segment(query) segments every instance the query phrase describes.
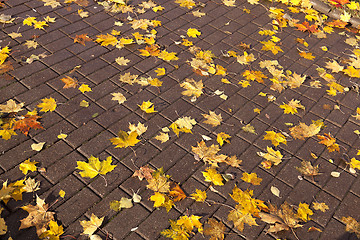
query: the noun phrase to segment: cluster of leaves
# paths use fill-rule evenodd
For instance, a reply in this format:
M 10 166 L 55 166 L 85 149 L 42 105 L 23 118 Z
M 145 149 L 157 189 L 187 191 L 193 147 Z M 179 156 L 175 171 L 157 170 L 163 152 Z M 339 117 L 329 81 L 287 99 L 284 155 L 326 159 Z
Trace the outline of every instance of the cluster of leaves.
M 30 112 L 28 112 L 24 115 L 18 114 L 25 109 L 21 108 L 24 106 L 24 103 L 18 103 L 11 99 L 4 104 L 0 105 L 0 127 L 1 125 L 0 135 L 2 139 L 9 140 L 13 135 L 17 135 L 15 130 L 20 130 L 23 134 L 28 135 L 29 129 L 39 129 L 43 128 L 38 120 L 42 116 L 38 116 L 37 108 Z M 55 99 L 51 98 L 45 98 L 41 100 L 43 101 L 36 106 L 40 108 L 40 112 L 46 112 L 55 110 L 57 105 Z

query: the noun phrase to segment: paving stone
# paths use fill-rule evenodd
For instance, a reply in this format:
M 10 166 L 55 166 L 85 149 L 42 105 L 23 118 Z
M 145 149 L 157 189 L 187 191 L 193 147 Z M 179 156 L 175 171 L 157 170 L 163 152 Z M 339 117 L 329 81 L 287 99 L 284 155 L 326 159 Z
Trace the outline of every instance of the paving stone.
M 84 188 L 78 192 L 72 197 L 59 207 L 57 209 L 57 216 L 61 219 L 63 226 L 67 226 L 73 222 L 84 213 L 86 212 L 86 210 L 100 200 L 100 198 L 87 188 Z

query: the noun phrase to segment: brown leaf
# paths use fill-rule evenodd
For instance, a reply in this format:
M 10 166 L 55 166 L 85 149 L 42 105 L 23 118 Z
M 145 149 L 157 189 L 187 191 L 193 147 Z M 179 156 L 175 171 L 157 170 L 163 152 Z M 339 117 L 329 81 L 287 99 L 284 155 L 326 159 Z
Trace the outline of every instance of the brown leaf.
M 40 118 L 40 116 L 34 115 L 27 115 L 19 117 L 22 119 L 16 121 L 13 128 L 14 130 L 18 129 L 23 133 L 24 133 L 26 136 L 31 128 L 36 129 L 42 129 L 41 123 L 36 120 Z
M 178 184 L 177 184 L 173 187 L 172 187 L 169 193 L 169 195 L 173 197 L 174 198 L 173 201 L 176 202 L 186 198 L 187 197 L 183 190 L 182 190 Z
M 217 221 L 213 218 L 209 218 L 207 224 L 204 228 L 204 234 L 207 235 L 211 236 L 210 240 L 223 240 L 224 238 L 224 233 L 226 229 L 225 225 L 220 221 L 220 222 Z
M 78 85 L 78 81 L 68 76 L 66 76 L 60 80 L 64 83 L 65 83 L 64 87 L 62 88 L 76 88 Z
M 86 42 L 90 42 L 93 40 L 86 35 L 88 34 L 82 34 L 80 35 L 76 35 L 74 39 L 74 43 L 79 43 L 83 45 L 84 47 Z

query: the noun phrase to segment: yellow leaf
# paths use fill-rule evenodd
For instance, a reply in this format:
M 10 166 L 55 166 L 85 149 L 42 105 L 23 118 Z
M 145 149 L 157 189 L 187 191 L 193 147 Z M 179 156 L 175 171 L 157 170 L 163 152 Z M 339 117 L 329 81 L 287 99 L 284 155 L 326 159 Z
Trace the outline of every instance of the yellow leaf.
M 38 151 L 42 150 L 43 146 L 44 146 L 45 142 L 41 142 L 36 144 L 34 142 L 31 146 L 32 150 L 37 151 Z
M 23 20 L 23 25 L 26 25 L 31 26 L 35 23 L 37 22 L 36 19 L 36 17 L 28 17 Z
M 196 193 L 191 194 L 191 198 L 198 202 L 204 202 L 206 200 L 207 196 L 206 191 L 201 191 L 203 190 L 196 189 Z
M 165 202 L 165 195 L 163 193 L 155 192 L 155 194 L 150 197 L 150 200 L 154 202 L 154 207 L 158 207 L 162 206 Z
M 62 198 L 64 198 L 66 193 L 65 192 L 64 190 L 60 190 L 59 192 L 59 196 Z
M 97 35 L 97 39 L 95 41 L 102 44 L 100 45 L 102 46 L 106 46 L 111 45 L 115 46 L 116 45 L 118 41 L 117 38 L 109 34 L 105 35 L 101 34 L 102 35 Z
M 206 15 L 207 14 L 199 11 L 201 10 L 197 10 L 192 12 L 193 16 L 197 17 L 201 17 Z
M 294 114 L 298 112 L 297 108 L 305 110 L 305 107 L 302 105 L 301 105 L 299 100 L 295 100 L 293 99 L 287 104 L 280 105 L 280 108 L 284 109 L 284 114 L 290 114 L 288 113 Z
M 9 55 L 8 55 L 10 52 L 10 50 L 8 46 L 5 47 L 0 50 L 0 65 L 2 65 L 5 61 Z
M 299 218 L 306 222 L 310 220 L 311 220 L 310 215 L 313 215 L 313 212 L 310 208 L 309 210 L 309 205 L 305 203 L 301 203 L 300 202 L 299 207 L 297 211 L 297 214 Z
M 14 38 L 22 37 L 22 34 L 21 33 L 17 33 L 13 32 L 8 34 L 11 38 L 16 39 Z
M 48 26 L 48 24 L 44 21 L 38 21 L 34 23 L 34 27 L 35 29 L 39 29 L 44 30 L 44 26 Z
M 126 100 L 125 96 L 121 93 L 117 92 L 119 93 L 111 93 L 112 97 L 113 96 L 111 100 L 118 101 L 119 104 L 121 104 L 125 102 Z
M 189 28 L 187 31 L 187 35 L 190 37 L 196 38 L 201 35 L 201 32 L 194 28 Z
M 51 111 L 51 112 L 55 110 L 57 105 L 55 99 L 54 99 L 52 97 L 48 98 L 42 99 L 42 103 L 38 104 L 37 107 L 41 108 L 40 112 L 46 112 Z
M 193 79 L 186 78 L 184 82 L 180 84 L 180 88 L 181 87 L 187 90 L 182 92 L 183 95 L 193 97 L 191 96 L 200 97 L 203 92 L 202 90 L 204 87 L 202 81 L 203 80 L 201 80 L 197 82 Z
M 89 16 L 89 12 L 84 11 L 81 9 L 80 9 L 76 12 L 78 12 L 78 14 L 81 18 L 85 18 Z
M 300 56 L 306 59 L 310 60 L 314 60 L 315 59 L 315 55 L 314 57 L 311 52 L 308 52 L 302 51 L 298 49 L 299 53 Z
M 261 112 L 262 111 L 258 108 L 256 108 L 252 110 L 255 111 L 253 112 L 260 114 Z
M 163 132 L 158 135 L 154 137 L 156 138 L 154 139 L 161 141 L 161 143 L 167 142 L 169 140 L 169 136 L 168 133 L 163 133 Z
M 206 120 L 204 122 L 204 123 L 212 125 L 214 127 L 220 125 L 222 121 L 222 118 L 221 113 L 217 115 L 215 112 L 211 111 L 208 112 L 211 114 L 202 114 L 204 118 L 206 118 Z
M 189 9 L 192 9 L 195 5 L 196 7 L 196 3 L 192 0 L 175 0 L 175 3 L 178 3 L 181 7 L 185 7 Z
M 122 48 L 123 47 L 126 45 L 128 45 L 134 43 L 134 40 L 133 39 L 121 38 L 118 43 L 117 46 L 118 47 Z
M 223 183 L 223 179 L 221 175 L 216 171 L 217 170 L 212 168 L 208 168 L 207 167 L 206 172 L 202 172 L 206 182 L 210 182 L 214 184 L 215 185 L 224 185 Z
M 128 59 L 123 58 L 125 57 L 119 57 L 115 59 L 116 63 L 120 65 L 121 66 L 127 66 L 127 64 L 131 61 Z
M 360 69 L 356 69 L 352 66 L 348 66 L 345 70 L 342 71 L 350 77 L 356 78 L 360 78 Z
M 165 8 L 161 6 L 155 6 L 157 7 L 153 7 L 152 10 L 155 12 L 164 10 Z
M 88 163 L 81 161 L 77 161 L 77 169 L 82 170 L 79 174 L 83 177 L 93 178 L 99 174 L 104 175 L 105 175 L 109 172 L 113 171 L 114 169 L 117 165 L 111 165 L 112 160 L 112 156 L 105 158 L 107 159 L 101 162 L 100 162 L 98 158 L 91 156 Z
M 224 0 L 222 1 L 225 6 L 234 7 L 236 7 L 235 2 L 237 1 L 235 0 Z
M 256 59 L 252 53 L 250 54 L 249 54 L 245 51 L 244 50 L 244 55 L 240 56 L 237 56 L 237 62 L 243 65 L 246 65 L 250 63 L 251 62 L 255 61 Z
M 56 21 L 55 20 L 56 18 L 55 17 L 53 18 L 49 16 L 46 16 L 44 19 L 45 22 L 50 23 L 55 23 Z
M 148 83 L 153 86 L 158 87 L 162 86 L 162 83 L 164 83 L 157 78 L 153 78 L 155 79 L 148 79 Z
M 359 169 L 360 171 L 360 161 L 354 158 L 352 158 L 350 162 L 350 167 L 354 169 Z
M 187 39 L 182 39 L 182 43 L 180 43 L 184 46 L 192 46 L 193 44 L 193 42 L 192 42 Z
M 165 75 L 165 68 L 157 68 L 155 71 L 156 74 L 157 72 L 157 76 L 160 76 Z
M 160 52 L 158 56 L 161 59 L 165 61 L 169 61 L 174 60 L 174 61 L 179 59 L 180 58 L 176 57 L 176 53 L 174 52 L 170 52 L 170 53 L 164 50 Z
M 104 217 L 100 218 L 99 218 L 95 215 L 92 213 L 90 220 L 90 221 L 83 220 L 79 222 L 83 228 L 83 233 L 81 233 L 89 236 L 89 237 L 92 236 L 95 231 L 101 226 L 104 219 Z
M 286 145 L 287 143 L 286 139 L 284 135 L 280 133 L 276 133 L 273 131 L 266 131 L 266 135 L 264 136 L 264 140 L 270 140 L 274 146 L 278 146 L 281 142 L 282 143 Z
M 271 51 L 275 56 L 278 52 L 283 52 L 283 50 L 272 41 L 270 40 L 268 41 L 261 41 L 260 43 L 264 44 L 263 45 L 262 49 L 261 50 L 267 51 Z
M 264 167 L 266 168 L 270 168 L 272 165 L 277 165 L 281 163 L 282 161 L 283 156 L 280 151 L 276 151 L 272 148 L 267 146 L 267 153 L 260 153 L 259 155 L 264 158 L 271 163 L 270 164 L 268 167 Z
M 326 62 L 326 66 L 325 67 L 331 70 L 333 70 L 331 71 L 337 73 L 343 70 L 344 68 L 343 66 L 339 65 L 339 64 L 336 60 L 332 60 L 332 62 Z
M 4 128 L 0 130 L 0 137 L 1 135 L 2 139 L 7 140 L 11 139 L 11 136 L 16 135 L 17 135 L 15 131 L 10 128 L 4 127 L 4 124 L 2 127 Z
M 141 108 L 140 109 L 147 113 L 151 113 L 158 112 L 154 110 L 153 102 L 152 104 L 150 101 L 150 100 L 145 102 L 143 101 L 142 105 L 137 105 Z
M 220 145 L 221 147 L 224 143 L 225 142 L 229 143 L 231 142 L 227 139 L 231 138 L 231 136 L 223 132 L 222 132 L 218 134 L 217 135 L 217 141 Z
M 130 124 L 129 122 L 129 129 L 128 134 L 131 134 L 131 132 L 136 132 L 138 135 L 139 136 L 143 134 L 145 132 L 146 132 L 148 127 L 147 127 L 143 124 L 139 122 L 138 123 L 137 125 L 133 124 Z
M 324 203 L 313 202 L 313 207 L 315 210 L 319 210 L 323 212 L 326 212 L 327 209 L 328 211 L 329 207 Z
M 29 48 L 28 49 L 32 48 L 36 49 L 38 45 L 39 44 L 35 41 L 31 40 L 27 40 L 25 44 L 23 45 L 25 45 Z
M 19 165 L 19 169 L 26 175 L 28 172 L 29 171 L 33 172 L 37 170 L 37 167 L 35 166 L 38 162 L 35 161 L 31 162 L 30 159 L 28 159 Z
M 83 93 L 92 91 L 92 89 L 88 86 L 90 85 L 82 84 L 79 88 L 79 90 Z
M 89 102 L 85 101 L 87 100 L 82 100 L 79 105 L 82 107 L 87 107 L 85 108 L 89 107 Z
M 241 179 L 246 182 L 250 183 L 254 185 L 260 185 L 260 184 L 262 180 L 261 178 L 258 178 L 256 173 L 253 173 L 249 174 L 245 172 L 244 171 L 243 176 Z
M 115 148 L 123 148 L 134 146 L 140 141 L 137 137 L 138 136 L 137 132 L 132 132 L 129 134 L 124 131 L 120 130 L 118 134 L 120 136 L 118 137 L 112 138 L 109 140 L 113 143 L 112 144 L 116 145 Z

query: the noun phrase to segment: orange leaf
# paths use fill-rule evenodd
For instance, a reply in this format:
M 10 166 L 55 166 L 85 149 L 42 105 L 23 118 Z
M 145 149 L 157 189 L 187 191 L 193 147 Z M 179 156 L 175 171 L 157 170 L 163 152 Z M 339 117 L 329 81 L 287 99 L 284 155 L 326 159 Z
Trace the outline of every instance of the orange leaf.
M 312 24 L 314 25 L 309 25 L 309 22 L 305 21 L 301 24 L 295 24 L 296 28 L 297 27 L 299 28 L 296 30 L 304 31 L 302 32 L 309 31 L 311 33 L 315 33 L 319 31 L 317 28 L 319 26 Z
M 175 187 L 172 188 L 169 193 L 170 196 L 174 197 L 173 201 L 176 202 L 186 198 L 186 194 L 184 192 L 177 183 L 175 186 Z
M 84 47 L 85 45 L 85 43 L 88 42 L 92 41 L 91 38 L 88 37 L 87 34 L 83 34 L 79 35 L 76 35 L 74 39 L 74 43 L 79 43 L 83 45 Z
M 78 84 L 78 81 L 68 76 L 66 76 L 60 80 L 65 83 L 65 86 L 62 88 L 76 88 Z
M 43 128 L 37 120 L 38 118 L 39 120 L 40 116 L 34 115 L 30 115 L 26 114 L 28 115 L 23 116 L 23 118 L 15 122 L 14 125 L 13 129 L 15 130 L 18 129 L 23 133 L 24 133 L 26 136 L 31 128 L 36 129 L 41 129 Z
M 335 143 L 336 141 L 336 139 L 332 137 L 330 133 L 329 134 L 325 133 L 324 132 L 324 136 L 320 135 L 317 135 L 317 136 L 321 141 L 320 140 L 319 144 L 323 144 L 323 145 L 327 146 L 327 147 L 330 153 L 331 152 L 336 151 L 340 152 L 339 145 Z

